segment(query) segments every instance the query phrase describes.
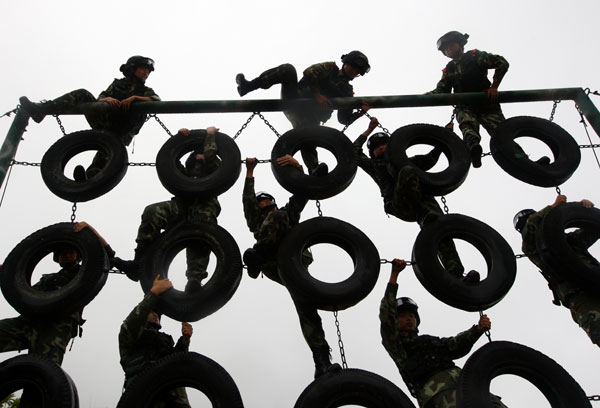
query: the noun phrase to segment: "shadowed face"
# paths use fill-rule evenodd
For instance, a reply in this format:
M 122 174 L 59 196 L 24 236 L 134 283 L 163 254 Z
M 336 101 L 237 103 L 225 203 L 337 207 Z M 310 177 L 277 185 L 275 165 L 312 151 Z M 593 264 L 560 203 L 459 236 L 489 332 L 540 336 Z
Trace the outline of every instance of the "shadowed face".
M 400 311 L 397 315 L 397 320 L 400 330 L 405 331 L 412 331 L 416 330 L 417 326 L 417 321 L 415 316 L 412 312 L 406 311 Z

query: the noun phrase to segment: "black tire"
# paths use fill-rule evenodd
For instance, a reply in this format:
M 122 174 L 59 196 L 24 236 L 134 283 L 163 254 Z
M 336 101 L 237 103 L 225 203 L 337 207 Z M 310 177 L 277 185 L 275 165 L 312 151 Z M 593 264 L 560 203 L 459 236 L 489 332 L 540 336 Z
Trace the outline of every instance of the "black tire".
M 212 404 L 212 408 L 243 408 L 243 402 L 237 386 L 232 378 L 224 368 L 214 361 L 202 355 L 192 352 L 181 352 L 172 354 L 163 358 L 143 372 L 137 375 L 124 392 L 116 408 L 127 408 L 150 407 L 153 399 L 160 393 L 174 388 L 183 387 L 194 388 L 203 392 Z
M 486 344 L 472 354 L 466 362 L 462 371 L 457 392 L 457 407 L 468 408 L 492 408 L 489 391 L 490 382 L 497 376 L 505 374 L 512 374 L 528 380 L 544 395 L 552 408 L 592 408 L 584 392 L 576 381 L 556 362 L 540 352 L 526 346 L 506 341 L 495 341 Z
M 294 405 L 295 408 L 333 408 L 351 405 L 357 405 L 372 408 L 416 408 L 411 400 L 394 384 L 388 380 L 374 373 L 358 369 L 345 369 L 339 372 L 324 375 L 315 380 L 305 388 Z
M 501 168 L 512 176 L 524 182 L 541 187 L 551 187 L 560 185 L 570 178 L 580 164 L 581 154 L 578 145 L 571 135 L 558 125 L 545 119 L 525 116 L 520 116 L 507 119 L 499 125 L 490 141 L 490 148 L 494 159 Z M 516 144 L 514 139 L 524 136 L 532 137 L 546 144 L 552 151 L 554 158 L 554 162 L 547 165 L 537 163 L 526 158 L 516 158 L 515 155 L 521 153 Z
M 578 202 L 560 204 L 548 212 L 541 223 L 536 238 L 536 246 L 542 258 L 543 262 L 557 274 L 562 275 L 565 279 L 578 281 L 582 288 L 591 289 L 595 294 L 600 288 L 600 262 L 592 263 L 582 260 L 572 248 L 567 240 L 565 230 L 569 228 L 583 228 L 588 232 L 600 237 L 600 208 L 587 208 Z
M 33 401 L 42 408 L 75 408 L 79 406 L 76 388 L 68 375 L 56 364 L 40 356 L 26 354 L 17 356 L 0 363 L 0 400 L 21 389 L 26 389 L 31 402 Z
M 167 190 L 176 196 L 199 196 L 212 197 L 223 193 L 229 189 L 237 180 L 241 170 L 241 153 L 235 141 L 227 135 L 219 132 L 214 136 L 218 149 L 218 155 L 222 160 L 217 170 L 207 176 L 199 178 L 188 177 L 180 171 L 177 165 L 182 157 L 188 153 L 203 147 L 206 136 L 206 130 L 191 130 L 189 135 L 178 134 L 166 141 L 159 151 L 156 158 L 156 169 L 160 181 Z
M 119 183 L 126 173 L 128 165 L 128 155 L 125 147 L 120 139 L 112 133 L 104 131 L 92 130 L 73 132 L 61 138 L 50 147 L 43 157 L 41 163 L 41 172 L 43 180 L 51 192 L 62 199 L 72 202 L 85 202 L 101 196 L 111 190 Z M 79 153 L 92 150 L 103 151 L 108 157 L 106 165 L 98 174 L 83 182 L 77 182 L 64 175 L 64 169 L 68 161 Z
M 419 179 L 423 192 L 430 195 L 445 195 L 457 189 L 466 179 L 470 166 L 470 157 L 468 149 L 460 137 L 447 128 L 429 124 L 413 124 L 399 128 L 393 132 L 385 154 L 386 158 L 392 163 L 394 178 L 398 170 L 407 165 L 413 167 Z M 440 172 L 432 173 L 425 171 L 414 165 L 407 155 L 406 151 L 410 147 L 419 144 L 425 144 L 440 148 L 447 159 L 449 164 L 447 168 Z
M 6 300 L 21 314 L 34 319 L 50 316 L 69 314 L 80 310 L 96 296 L 105 284 L 110 266 L 103 245 L 95 234 L 88 227 L 79 232 L 73 232 L 73 223 L 58 223 L 38 230 L 21 241 L 9 254 L 0 269 L 0 287 Z M 43 292 L 33 289 L 31 283 L 31 277 L 34 270 L 39 261 L 65 244 L 76 247 L 81 257 L 82 261 L 79 271 L 72 281 L 58 290 L 49 292 Z M 58 264 L 56 270 L 51 272 L 58 272 L 59 268 Z
M 199 320 L 215 312 L 229 301 L 237 289 L 241 280 L 242 272 L 242 263 L 239 248 L 233 237 L 223 228 L 214 224 L 187 221 L 178 224 L 164 234 L 149 248 L 148 253 L 142 260 L 140 282 L 144 292 L 149 291 L 157 274 L 168 278 L 168 268 L 176 254 L 193 241 L 200 241 L 211 249 L 217 259 L 217 263 L 215 271 L 208 281 L 196 292 L 190 293 L 172 289 L 161 295 L 158 307 L 159 311 L 176 320 L 191 322 Z
M 508 293 L 514 282 L 516 275 L 516 263 L 513 251 L 509 245 L 499 233 L 486 224 L 476 219 L 460 214 L 441 215 L 435 222 L 426 225 L 419 233 L 414 244 L 412 254 L 413 268 L 417 277 L 423 286 L 434 296 L 441 301 L 449 305 L 465 311 L 476 311 L 489 308 L 499 302 Z M 446 238 L 461 239 L 473 245 L 482 255 L 486 261 L 488 269 L 486 278 L 478 283 L 465 283 L 463 279 L 458 279 L 446 272 L 438 258 L 437 251 L 440 241 Z
M 354 179 L 357 169 L 357 161 L 351 141 L 340 131 L 332 128 L 321 126 L 291 129 L 282 135 L 277 141 L 273 147 L 271 155 L 271 167 L 275 177 L 281 186 L 291 193 L 311 199 L 323 199 L 335 196 L 346 189 Z M 327 149 L 336 157 L 337 165 L 324 176 L 314 176 L 305 174 L 292 166 L 280 166 L 276 164 L 276 159 L 287 154 L 293 155 L 306 145 L 311 145 Z
M 360 230 L 348 223 L 331 217 L 317 217 L 305 221 L 293 227 L 285 237 L 278 250 L 278 269 L 281 280 L 294 298 L 304 304 L 311 305 L 319 309 L 332 311 L 345 309 L 354 305 L 367 296 L 374 287 L 378 277 L 380 266 L 378 251 L 370 239 Z M 351 276 L 342 282 L 330 283 L 320 281 L 311 276 L 303 263 L 303 252 L 305 248 L 319 243 L 327 243 L 335 245 L 345 250 L 350 256 L 354 263 L 354 270 Z

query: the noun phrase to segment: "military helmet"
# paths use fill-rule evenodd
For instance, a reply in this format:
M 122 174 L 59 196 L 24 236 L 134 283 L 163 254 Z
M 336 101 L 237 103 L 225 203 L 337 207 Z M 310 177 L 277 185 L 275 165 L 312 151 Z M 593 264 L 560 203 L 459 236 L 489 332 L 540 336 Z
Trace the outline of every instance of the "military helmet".
M 256 195 L 256 200 L 259 202 L 265 200 L 269 200 L 274 202 L 275 204 L 275 199 L 271 194 L 264 192 L 258 192 Z
M 513 219 L 513 225 L 516 230 L 520 233 L 524 227 L 529 216 L 536 212 L 532 209 L 523 209 L 516 214 Z
M 120 71 L 126 76 L 133 75 L 135 68 L 139 66 L 147 66 L 150 72 L 154 71 L 154 62 L 151 58 L 145 57 L 138 55 L 129 58 L 126 63 L 120 66 Z
M 467 42 L 469 35 L 465 33 L 465 35 L 457 31 L 450 31 L 440 37 L 437 41 L 437 49 L 441 51 L 445 44 L 452 42 L 457 42 L 460 46 L 464 46 Z
M 345 64 L 349 64 L 355 67 L 359 70 L 360 75 L 364 75 L 370 71 L 370 67 L 367 56 L 359 51 L 355 50 L 341 56 L 341 61 Z
M 368 147 L 370 157 L 373 158 L 374 156 L 374 150 L 381 145 L 389 143 L 390 139 L 389 135 L 383 132 L 379 132 L 374 134 L 368 139 L 367 144 L 367 149 Z
M 420 317 L 418 313 L 418 305 L 411 298 L 407 297 L 401 297 L 396 299 L 397 309 L 397 313 L 404 312 L 402 311 L 407 311 L 415 315 L 417 326 L 418 327 L 420 323 Z

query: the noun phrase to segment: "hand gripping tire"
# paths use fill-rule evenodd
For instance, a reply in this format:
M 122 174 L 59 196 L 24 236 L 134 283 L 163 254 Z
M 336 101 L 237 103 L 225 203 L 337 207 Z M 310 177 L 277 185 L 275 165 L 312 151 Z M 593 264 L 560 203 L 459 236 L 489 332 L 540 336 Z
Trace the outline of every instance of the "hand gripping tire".
M 326 374 L 313 381 L 301 394 L 295 404 L 294 408 L 306 408 L 323 407 L 332 408 L 351 405 L 357 405 L 372 408 L 416 408 L 411 400 L 394 384 L 385 378 L 370 372 L 358 369 L 345 369 L 339 372 Z
M 600 208 L 587 208 L 578 202 L 572 202 L 559 205 L 548 212 L 541 223 L 536 238 L 536 246 L 542 258 L 543 262 L 557 274 L 562 275 L 566 279 L 579 281 L 582 288 L 595 288 L 594 294 L 600 287 L 600 263 L 587 262 L 584 258 L 580 258 L 570 245 L 564 231 L 569 228 L 584 228 L 586 232 L 600 237 Z
M 0 400 L 21 389 L 25 389 L 30 398 L 34 399 L 41 408 L 75 408 L 79 407 L 77 390 L 71 378 L 56 364 L 40 356 L 27 354 L 14 357 L 0 363 Z
M 335 196 L 346 189 L 354 179 L 357 169 L 357 161 L 353 146 L 349 139 L 340 131 L 332 128 L 321 126 L 291 129 L 282 135 L 277 141 L 273 147 L 271 155 L 271 167 L 276 179 L 283 188 L 292 193 L 310 199 L 323 199 Z M 307 145 L 325 148 L 335 156 L 337 165 L 324 176 L 307 175 L 292 166 L 279 166 L 275 160 L 287 154 L 293 155 Z
M 516 263 L 513 251 L 509 245 L 499 233 L 486 224 L 476 219 L 460 214 L 441 215 L 435 222 L 425 225 L 418 235 L 414 244 L 412 254 L 413 267 L 417 278 L 426 289 L 434 296 L 441 301 L 456 308 L 467 311 L 476 311 L 489 308 L 497 303 L 508 293 L 514 282 L 516 275 Z M 441 241 L 448 238 L 454 238 L 461 239 L 473 245 L 482 255 L 486 261 L 488 269 L 486 278 L 478 283 L 467 283 L 447 273 L 438 258 L 438 247 Z
M 86 228 L 78 232 L 73 232 L 73 223 L 58 223 L 38 230 L 21 241 L 9 254 L 0 269 L 0 287 L 5 298 L 19 313 L 31 318 L 42 318 L 49 316 L 69 314 L 78 311 L 90 302 L 97 295 L 104 285 L 108 276 L 109 262 L 102 244 L 98 238 L 90 229 Z M 44 292 L 31 288 L 31 277 L 34 269 L 43 257 L 66 245 L 76 247 L 83 261 L 76 276 L 68 284 L 57 290 L 49 292 Z
M 520 116 L 507 119 L 499 125 L 490 141 L 490 148 L 494 159 L 501 168 L 509 174 L 517 179 L 530 184 L 542 187 L 551 187 L 560 185 L 570 178 L 580 164 L 581 154 L 578 145 L 571 135 L 558 125 L 545 119 L 525 116 Z M 523 152 L 515 144 L 515 139 L 526 136 L 534 138 L 546 144 L 552 151 L 554 158 L 554 162 L 546 165 L 537 163 L 526 158 L 515 158 Z
M 52 193 L 65 200 L 72 202 L 85 202 L 101 196 L 111 190 L 119 183 L 126 173 L 128 165 L 128 157 L 126 149 L 121 140 L 114 134 L 106 131 L 90 130 L 73 132 L 61 138 L 50 147 L 44 155 L 41 162 L 41 172 L 44 182 Z M 106 165 L 98 174 L 83 182 L 74 181 L 64 175 L 64 169 L 68 161 L 79 153 L 90 150 L 96 150 L 104 152 L 108 158 Z
M 209 358 L 193 352 L 179 352 L 167 356 L 161 359 L 144 371 L 139 374 L 129 383 L 116 408 L 128 408 L 149 407 L 158 394 L 179 387 L 189 387 L 202 391 L 211 402 L 213 408 L 243 408 L 243 402 L 237 386 L 227 371 L 217 363 Z
M 470 157 L 468 149 L 462 140 L 453 132 L 446 128 L 429 124 L 412 124 L 398 129 L 392 133 L 385 155 L 392 165 L 391 173 L 395 177 L 398 170 L 408 165 L 414 168 L 419 179 L 423 192 L 430 195 L 445 195 L 457 189 L 466 179 L 470 166 Z M 449 165 L 446 169 L 440 172 L 432 173 L 425 171 L 414 165 L 407 155 L 406 151 L 410 147 L 419 144 L 425 144 L 440 148 L 447 158 Z
M 367 296 L 374 287 L 378 277 L 380 266 L 378 251 L 369 238 L 360 230 L 348 223 L 331 217 L 317 217 L 305 221 L 293 227 L 288 233 L 281 244 L 278 251 L 278 270 L 282 281 L 294 299 L 319 309 L 333 311 L 346 309 L 354 305 Z M 354 263 L 354 270 L 351 276 L 342 282 L 330 283 L 319 281 L 311 276 L 302 261 L 304 249 L 313 245 L 321 243 L 329 243 L 340 247 L 350 255 Z
M 186 221 L 178 224 L 166 232 L 149 248 L 148 253 L 142 260 L 140 282 L 144 292 L 148 292 L 152 286 L 154 280 L 157 275 L 168 277 L 168 268 L 176 254 L 192 242 L 199 241 L 208 246 L 215 255 L 217 260 L 215 271 L 209 280 L 198 290 L 192 293 L 187 293 L 175 289 L 171 289 L 160 296 L 158 307 L 159 311 L 176 320 L 190 322 L 197 321 L 215 312 L 229 301 L 237 289 L 241 280 L 242 272 L 242 263 L 239 248 L 233 237 L 224 229 L 217 225 L 190 221 Z
M 470 356 L 465 364 L 460 377 L 457 393 L 457 407 L 466 408 L 493 408 L 490 399 L 489 388 L 491 380 L 497 376 L 504 374 L 511 374 L 524 378 L 530 382 L 542 393 L 553 408 L 591 408 L 591 405 L 579 384 L 556 362 L 540 352 L 526 346 L 506 341 L 494 341 L 484 345 Z
M 191 130 L 189 135 L 178 134 L 166 141 L 159 151 L 156 158 L 156 169 L 160 181 L 167 190 L 176 196 L 197 196 L 213 197 L 223 193 L 229 189 L 237 180 L 241 170 L 241 153 L 235 141 L 227 135 L 219 132 L 214 136 L 218 149 L 218 155 L 222 160 L 218 168 L 212 173 L 204 177 L 198 178 L 189 177 L 183 173 L 177 165 L 182 157 L 187 154 L 203 147 L 206 136 L 206 130 Z

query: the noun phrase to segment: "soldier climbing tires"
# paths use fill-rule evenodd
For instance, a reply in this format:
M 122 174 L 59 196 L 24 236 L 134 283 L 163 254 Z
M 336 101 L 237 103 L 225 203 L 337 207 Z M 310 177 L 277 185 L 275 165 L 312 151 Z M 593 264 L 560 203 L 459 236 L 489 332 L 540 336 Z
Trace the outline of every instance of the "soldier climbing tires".
M 346 189 L 355 177 L 357 169 L 357 161 L 352 144 L 348 138 L 338 130 L 322 126 L 292 129 L 281 136 L 273 147 L 271 155 L 271 168 L 276 179 L 283 188 L 292 193 L 310 199 L 323 199 L 335 196 Z M 281 166 L 277 164 L 276 159 L 287 154 L 293 155 L 306 146 L 314 146 L 325 148 L 335 156 L 337 165 L 326 174 L 321 176 L 309 175 L 292 166 Z
M 21 241 L 9 254 L 0 269 L 0 287 L 5 298 L 19 313 L 31 318 L 44 318 L 44 317 L 69 314 L 78 311 L 86 305 L 97 295 L 104 285 L 108 276 L 109 262 L 103 246 L 99 239 L 90 229 L 86 228 L 78 232 L 74 232 L 72 223 L 59 223 L 38 230 Z M 74 278 L 67 284 L 59 289 L 49 292 L 42 292 L 32 288 L 31 277 L 36 266 L 45 256 L 65 246 L 66 245 L 76 248 L 82 260 L 79 270 Z M 50 272 L 59 272 L 55 270 Z
M 215 408 L 243 408 L 243 402 L 237 386 L 232 378 L 224 368 L 214 361 L 202 355 L 192 352 L 182 352 L 169 355 L 161 359 L 139 374 L 129 383 L 116 408 L 127 408 L 150 407 L 153 401 L 163 393 L 172 389 L 182 387 L 194 388 L 203 392 Z
M 311 305 L 319 309 L 332 311 L 345 309 L 354 305 L 367 296 L 373 288 L 378 277 L 380 267 L 378 251 L 370 239 L 360 230 L 348 223 L 331 217 L 317 217 L 305 221 L 295 226 L 288 232 L 279 248 L 278 255 L 278 270 L 282 281 L 294 299 L 305 304 Z M 308 270 L 303 263 L 303 252 L 308 246 L 325 243 L 336 245 L 346 251 L 352 259 L 354 264 L 354 269 L 351 276 L 341 282 L 335 283 L 329 283 L 318 280 L 310 275 Z
M 313 381 L 301 394 L 295 404 L 293 408 L 338 407 L 352 405 L 357 405 L 372 408 L 416 408 L 410 399 L 394 384 L 388 380 L 374 373 L 358 369 L 345 369 L 340 372 L 326 374 Z
M 400 169 L 407 165 L 413 167 L 419 179 L 421 187 L 424 193 L 438 196 L 447 194 L 457 189 L 466 179 L 470 166 L 470 156 L 465 144 L 455 133 L 446 128 L 429 124 L 412 124 L 398 129 L 392 133 L 391 138 L 385 153 L 386 158 L 392 165 L 390 169 L 391 174 L 394 178 Z M 417 144 L 426 144 L 439 148 L 447 158 L 449 164 L 447 168 L 440 172 L 431 173 L 417 167 L 409 158 L 407 154 L 407 149 Z
M 591 246 L 600 236 L 600 209 L 594 207 L 586 208 L 579 202 L 572 202 L 559 205 L 551 209 L 545 216 L 536 235 L 536 246 L 544 263 L 548 265 L 555 273 L 569 279 L 577 280 L 582 288 L 600 290 L 600 264 L 596 259 L 594 263 L 586 248 L 577 248 L 572 245 L 571 238 L 573 234 L 579 237 L 578 241 L 584 241 Z M 578 227 L 580 229 L 565 235 L 565 230 Z M 586 252 L 585 256 L 580 256 L 581 252 Z
M 186 175 L 182 171 L 183 167 L 180 163 L 180 159 L 185 155 L 203 147 L 206 136 L 206 130 L 198 130 L 191 130 L 189 135 L 178 134 L 166 141 L 159 151 L 156 158 L 156 169 L 160 181 L 167 190 L 176 196 L 181 197 L 189 196 L 198 197 L 214 197 L 227 191 L 236 181 L 241 171 L 241 153 L 235 141 L 227 135 L 219 132 L 214 136 L 218 149 L 218 155 L 221 160 L 218 168 L 207 176 L 197 178 Z
M 75 408 L 79 407 L 78 395 L 77 390 L 72 380 L 66 372 L 62 370 L 60 366 L 40 356 L 27 354 L 14 357 L 0 363 L 0 401 L 16 391 L 23 389 L 22 402 L 24 407 L 25 400 L 30 403 L 26 406 L 49 408 Z
M 544 395 L 552 407 L 577 408 L 591 408 L 591 405 L 579 384 L 556 362 L 540 352 L 526 346 L 506 341 L 495 341 L 486 344 L 472 354 L 466 362 L 462 370 L 457 391 L 457 406 L 467 408 L 492 408 L 489 391 L 490 383 L 496 376 L 507 374 L 516 375 L 529 381 Z
M 524 182 L 541 187 L 551 187 L 560 185 L 570 178 L 580 164 L 581 154 L 578 145 L 571 135 L 558 125 L 545 119 L 525 116 L 520 116 L 507 119 L 499 125 L 490 141 L 490 148 L 494 159 L 501 168 L 512 176 Z M 546 144 L 550 149 L 554 157 L 554 162 L 547 164 L 537 163 L 523 156 L 523 152 L 515 141 L 520 137 L 532 137 Z
M 115 134 L 106 131 L 90 130 L 73 132 L 61 138 L 50 147 L 44 155 L 41 162 L 41 174 L 44 182 L 51 192 L 62 199 L 72 202 L 85 202 L 101 196 L 111 190 L 119 183 L 126 173 L 128 165 L 128 157 L 126 149 L 122 142 Z M 91 150 L 96 150 L 103 153 L 107 158 L 106 163 L 99 173 L 85 181 L 76 181 L 65 176 L 64 172 L 66 164 L 77 154 Z
M 416 276 L 423 286 L 434 296 L 441 301 L 451 306 L 467 311 L 476 311 L 489 308 L 499 302 L 508 293 L 514 282 L 516 275 L 516 263 L 513 251 L 509 245 L 499 233 L 486 224 L 476 219 L 460 214 L 451 214 L 441 216 L 434 222 L 425 225 L 418 235 L 413 246 L 412 257 L 413 266 Z M 485 259 L 488 269 L 486 278 L 477 283 L 469 283 L 446 272 L 438 257 L 438 248 L 441 241 L 448 238 L 455 239 L 461 239 L 473 245 Z
M 140 282 L 144 292 L 148 292 L 152 286 L 154 280 L 157 275 L 167 278 L 169 274 L 169 266 L 178 252 L 194 243 L 199 243 L 209 248 L 216 257 L 217 263 L 215 271 L 208 281 L 204 283 L 202 287 L 192 293 L 183 292 L 173 288 L 161 295 L 158 306 L 159 311 L 176 320 L 191 322 L 199 320 L 215 312 L 229 301 L 237 289 L 241 280 L 242 272 L 242 263 L 239 248 L 233 237 L 223 228 L 215 224 L 209 224 L 191 221 L 186 221 L 176 225 L 156 240 L 142 260 Z

